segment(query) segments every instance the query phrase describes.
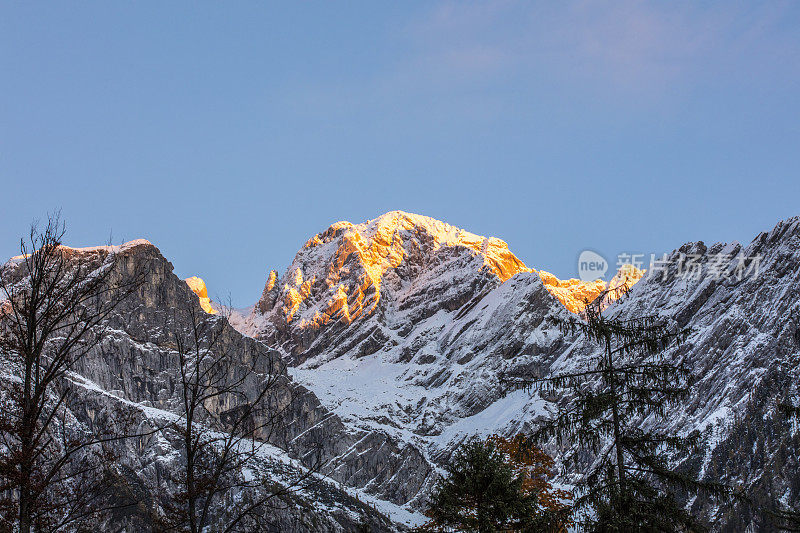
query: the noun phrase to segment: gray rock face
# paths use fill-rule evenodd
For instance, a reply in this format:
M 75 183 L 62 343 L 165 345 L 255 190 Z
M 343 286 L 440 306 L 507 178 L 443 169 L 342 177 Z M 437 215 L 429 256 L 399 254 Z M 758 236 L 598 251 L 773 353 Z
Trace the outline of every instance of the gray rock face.
M 122 507 L 102 524 L 102 530 L 131 531 L 157 531 L 153 513 L 178 491 L 173 478 L 181 460 L 179 435 L 168 427 L 150 434 L 171 419 L 170 411 L 160 411 L 135 404 L 96 388 L 95 384 L 86 382 L 79 376 L 74 376 L 74 385 L 69 411 L 77 428 L 101 425 L 105 429 L 117 426 L 120 432 L 131 432 L 131 426 L 147 436 L 124 439 L 114 444 L 114 451 L 117 461 L 112 470 L 116 475 L 111 492 L 113 499 L 109 504 Z M 398 527 L 370 505 L 355 497 L 329 478 L 324 478 L 297 488 L 287 495 L 281 496 L 269 510 L 269 518 L 275 532 L 284 531 L 347 532 L 365 528 L 370 531 L 395 531 Z M 305 472 L 299 467 L 291 464 L 287 453 L 277 448 L 266 448 L 253 463 L 254 467 L 267 472 L 276 485 L 285 485 Z M 240 499 L 247 494 L 238 490 L 213 506 L 210 528 L 224 527 L 229 510 L 240 504 Z
M 797 400 L 800 361 L 800 216 L 779 223 L 772 231 L 758 235 L 749 246 L 716 244 L 708 247 L 701 242 L 685 245 L 671 254 L 669 269 L 647 277 L 634 287 L 628 299 L 612 307 L 609 311 L 626 317 L 655 313 L 680 326 L 691 328 L 692 334 L 687 342 L 668 353 L 669 358 L 686 358 L 698 380 L 690 400 L 671 413 L 664 426 L 675 432 L 684 433 L 697 428 L 706 436 L 706 452 L 703 458 L 683 458 L 684 464 L 708 480 L 723 481 L 743 488 L 762 505 L 771 497 L 796 508 L 800 505 L 800 471 L 796 451 L 800 442 L 796 424 L 776 413 L 776 401 Z M 725 510 L 697 500 L 693 506 L 725 531 L 743 531 L 748 525 L 767 530 L 769 525 L 752 517 L 752 510 L 740 505 Z M 696 264 L 695 275 L 680 272 L 680 264 Z
M 449 241 L 428 221 L 410 226 L 396 225 L 379 237 L 381 224 L 336 225 L 309 241 L 279 283 L 272 285 L 269 305 L 257 306 L 247 322 L 248 333 L 280 347 L 296 365 L 289 373 L 312 391 L 349 426 L 384 431 L 419 448 L 433 464 L 443 459 L 468 435 L 527 431 L 565 399 L 520 391 L 506 396 L 498 380 L 502 372 L 544 375 L 559 370 L 587 368 L 597 348 L 580 338 L 562 334 L 553 322 L 570 315 L 545 288 L 536 274 L 519 268 L 504 280 L 490 266 L 492 259 L 484 247 Z M 666 355 L 670 358 L 686 358 L 699 380 L 690 400 L 670 413 L 666 421 L 642 420 L 643 425 L 659 424 L 681 434 L 697 429 L 707 437 L 704 457 L 675 458 L 684 468 L 693 469 L 702 477 L 751 488 L 754 494 L 776 494 L 786 505 L 800 505 L 797 429 L 775 413 L 775 399 L 798 398 L 798 366 L 800 351 L 800 218 L 793 218 L 758 236 L 749 246 L 690 243 L 671 253 L 666 262 L 635 285 L 629 296 L 605 311 L 625 317 L 655 314 L 676 325 L 693 329 L 690 340 Z M 719 530 L 739 531 L 751 524 L 762 528 L 743 507 L 725 508 L 706 502 L 688 501 Z M 351 307 L 359 301 L 350 288 L 364 286 L 364 273 L 375 267 L 376 254 L 382 267 L 379 289 L 363 291 L 362 313 L 342 321 L 342 306 L 332 305 L 340 283 Z M 355 232 L 367 238 L 367 245 L 349 245 Z M 578 479 L 567 471 L 564 481 Z
M 180 412 L 179 365 L 172 332 L 187 331 L 190 325 L 185 315 L 174 311 L 185 306 L 193 306 L 210 331 L 221 330 L 219 346 L 232 350 L 244 365 L 258 360 L 263 373 L 280 374 L 272 393 L 281 409 L 278 430 L 269 436 L 269 442 L 310 468 L 321 454 L 323 464 L 320 473 L 328 478 L 327 498 L 335 503 L 333 510 L 314 511 L 318 494 L 298 499 L 298 506 L 310 508 L 314 531 L 352 530 L 360 517 L 380 530 L 395 528 L 372 508 L 358 502 L 342 487 L 349 487 L 366 497 L 374 496 L 400 506 L 414 496 L 426 482 L 431 467 L 412 445 L 399 442 L 382 432 L 361 430 L 345 426 L 337 416 L 322 406 L 314 394 L 296 383 L 288 376 L 280 354 L 256 340 L 243 336 L 231 327 L 223 317 L 202 313 L 197 299 L 184 282 L 172 274 L 172 266 L 153 245 L 144 241 L 123 246 L 117 253 L 119 275 L 125 278 L 143 268 L 147 277 L 139 290 L 117 307 L 106 323 L 109 329 L 102 342 L 83 358 L 75 369 L 73 380 L 81 398 L 72 407 L 75 417 L 89 423 L 96 418 L 90 412 L 101 408 L 104 412 L 138 410 L 142 418 L 153 412 L 157 418 Z M 122 466 L 132 477 L 127 481 L 145 488 L 145 506 L 158 506 L 159 483 L 164 480 L 163 469 L 175 467 L 175 457 L 180 455 L 174 447 L 175 437 L 163 432 L 156 438 L 138 442 L 125 441 Z M 209 407 L 217 418 L 207 422 L 224 429 L 225 412 L 237 407 L 233 404 L 217 402 Z M 75 253 L 93 254 L 99 266 L 109 252 L 104 248 Z M 304 515 L 298 508 L 277 519 L 292 520 Z M 115 418 L 109 413 L 103 420 L 110 421 Z M 257 383 L 254 375 L 251 385 L 254 390 Z
M 328 502 L 311 524 L 298 522 L 305 511 L 294 511 L 280 518 L 286 530 L 350 531 L 359 517 L 367 517 L 377 530 L 392 527 L 351 499 L 347 491 L 371 498 L 381 509 L 405 512 L 422 507 L 442 463 L 467 436 L 527 432 L 568 398 L 523 391 L 507 394 L 500 382 L 502 373 L 546 374 L 557 371 L 587 368 L 598 347 L 560 331 L 556 321 L 572 316 L 549 292 L 538 275 L 520 263 L 499 239 L 485 239 L 422 216 L 391 213 L 367 224 L 338 223 L 309 241 L 283 276 L 272 273 L 252 314 L 236 322 L 243 335 L 220 318 L 204 314 L 206 320 L 225 331 L 225 342 L 235 347 L 243 362 L 265 355 L 265 368 L 282 373 L 283 430 L 270 441 L 296 460 L 308 462 L 314 444 L 323 443 L 326 478 L 344 486 L 298 497 L 297 509 Z M 606 313 L 629 317 L 652 314 L 693 331 L 689 340 L 666 355 L 689 361 L 698 379 L 694 395 L 662 420 L 640 420 L 681 434 L 700 429 L 706 439 L 703 456 L 674 458 L 677 463 L 705 478 L 737 484 L 766 502 L 768 494 L 788 505 L 800 505 L 797 427 L 775 412 L 776 400 L 798 399 L 800 340 L 800 218 L 793 218 L 758 236 L 749 246 L 690 243 L 671 253 L 664 269 L 649 272 L 622 301 L 611 304 Z M 146 265 L 148 281 L 108 322 L 114 331 L 85 359 L 74 380 L 84 396 L 72 406 L 76 419 L 88 422 L 101 410 L 110 421 L 114 412 L 135 409 L 143 416 L 166 416 L 176 408 L 176 354 L 168 332 L 185 327 L 170 311 L 179 305 L 198 302 L 154 246 L 142 243 L 123 251 L 122 275 L 129 275 L 137 265 Z M 176 457 L 168 434 L 158 439 L 126 444 L 126 479 L 131 491 L 156 499 L 157 484 Z M 691 500 L 686 502 L 723 532 L 767 528 L 747 509 Z M 576 472 L 565 471 L 562 481 L 577 481 Z M 231 405 L 217 405 L 220 422 Z M 130 524 L 145 518 L 129 515 Z M 551 447 L 556 455 L 571 452 Z

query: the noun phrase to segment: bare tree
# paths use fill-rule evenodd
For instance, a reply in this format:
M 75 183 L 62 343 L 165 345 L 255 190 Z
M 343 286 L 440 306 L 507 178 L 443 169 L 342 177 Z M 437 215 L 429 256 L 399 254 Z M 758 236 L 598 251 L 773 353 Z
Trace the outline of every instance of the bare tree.
M 58 215 L 51 215 L 43 229 L 33 223 L 28 240 L 21 240 L 19 257 L 13 258 L 0 269 L 0 354 L 7 374 L 2 380 L 0 416 L 0 517 L 4 526 L 24 533 L 62 529 L 99 511 L 94 473 L 98 466 L 108 463 L 109 443 L 122 437 L 77 424 L 66 407 L 71 393 L 69 375 L 84 356 L 100 343 L 106 330 L 105 322 L 119 304 L 140 287 L 144 275 L 123 276 L 119 274 L 117 249 L 111 246 L 90 251 L 80 251 L 60 245 L 66 229 Z
M 292 478 L 276 482 L 264 468 L 269 461 L 269 445 L 284 434 L 284 415 L 292 400 L 284 363 L 281 358 L 256 341 L 234 334 L 224 315 L 210 315 L 201 310 L 197 302 L 190 301 L 188 306 L 177 309 L 173 317 L 174 344 L 179 358 L 180 417 L 172 426 L 178 436 L 183 457 L 182 468 L 173 479 L 180 490 L 165 507 L 166 512 L 159 520 L 163 530 L 199 532 L 212 525 L 217 532 L 265 530 L 269 521 L 268 509 L 282 506 L 281 497 L 316 481 L 314 473 L 319 470 L 319 452 L 311 466 Z

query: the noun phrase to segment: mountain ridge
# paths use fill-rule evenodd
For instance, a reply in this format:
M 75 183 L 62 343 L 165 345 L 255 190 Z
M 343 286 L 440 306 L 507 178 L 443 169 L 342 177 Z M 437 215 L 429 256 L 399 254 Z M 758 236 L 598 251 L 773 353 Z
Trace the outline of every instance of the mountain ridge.
M 571 312 L 579 312 L 585 303 L 596 297 L 610 285 L 602 280 L 587 282 L 576 279 L 562 280 L 547 272 L 528 267 L 510 251 L 506 243 L 495 237 L 483 237 L 432 218 L 400 211 L 392 211 L 363 223 L 337 222 L 308 240 L 281 277 L 273 270 L 244 330 L 247 334 L 263 338 L 272 331 L 276 337 L 285 337 L 291 330 L 304 339 L 300 344 L 305 345 L 317 335 L 317 331 L 336 321 L 346 325 L 380 310 L 382 296 L 400 284 L 424 277 L 428 269 L 437 268 L 443 263 L 468 269 L 482 279 L 475 283 L 500 284 L 521 273 L 536 273 L 542 280 L 547 290 Z M 623 268 L 610 283 L 630 286 L 641 278 L 644 272 L 630 265 Z M 459 305 L 458 297 L 445 306 Z M 385 277 L 390 290 L 382 291 Z M 451 276 L 466 275 L 450 271 Z
M 317 439 L 325 444 L 325 478 L 338 487 L 324 496 L 336 502 L 335 520 L 322 519 L 316 531 L 348 531 L 355 515 L 370 520 L 378 530 L 400 529 L 348 498 L 351 493 L 368 499 L 399 522 L 418 519 L 443 464 L 464 439 L 477 435 L 526 433 L 570 399 L 534 391 L 507 392 L 500 377 L 510 373 L 541 375 L 590 367 L 598 347 L 557 327 L 559 322 L 574 317 L 539 272 L 529 268 L 498 243 L 492 251 L 493 258 L 506 258 L 515 272 L 503 281 L 501 265 L 487 264 L 485 242 L 448 225 L 419 229 L 396 212 L 390 225 L 337 223 L 308 241 L 282 279 L 273 272 L 249 317 L 227 323 L 221 315 L 204 314 L 204 319 L 223 325 L 230 340 L 239 344 L 244 360 L 254 350 L 266 350 L 272 360 L 288 363 L 281 383 L 299 402 L 287 414 L 283 441 L 274 443 L 298 461 Z M 670 410 L 664 420 L 645 418 L 635 422 L 680 434 L 696 430 L 704 435 L 701 454 L 672 458 L 676 465 L 708 480 L 723 481 L 760 495 L 777 494 L 786 505 L 800 505 L 800 464 L 792 450 L 800 449 L 800 434 L 776 413 L 775 400 L 797 398 L 800 376 L 800 217 L 793 217 L 756 236 L 749 245 L 690 242 L 667 254 L 666 263 L 646 273 L 623 269 L 615 283 L 635 281 L 625 299 L 604 302 L 608 314 L 625 318 L 653 314 L 669 324 L 693 330 L 687 342 L 663 354 L 667 360 L 687 360 L 698 381 L 690 399 Z M 135 407 L 146 419 L 151 408 L 163 413 L 175 411 L 174 356 L 165 328 L 170 308 L 190 303 L 201 309 L 204 284 L 177 279 L 167 259 L 148 241 L 134 241 L 116 248 L 70 249 L 101 258 L 112 251 L 121 253 L 121 275 L 143 264 L 149 274 L 144 287 L 107 322 L 114 333 L 77 368 L 72 384 L 82 389 L 70 407 L 75 418 L 88 425 L 95 410 L 113 422 L 117 413 Z M 168 438 L 123 448 L 128 483 L 146 487 L 150 505 L 158 505 L 153 481 L 174 466 L 175 454 Z M 719 531 L 759 530 L 757 518 L 746 508 L 686 499 L 685 504 Z M 569 487 L 581 481 L 567 459 L 579 450 L 552 442 L 544 445 L 563 468 L 556 481 Z M 327 321 L 313 322 L 339 289 L 338 284 L 347 284 L 348 314 L 332 312 Z M 291 512 L 279 518 L 287 524 L 300 518 Z M 250 328 L 252 338 L 235 331 Z M 16 268 L 14 258 L 2 268 Z
M 522 392 L 506 394 L 498 377 L 506 372 L 542 375 L 561 370 L 579 370 L 588 367 L 597 347 L 576 336 L 566 335 L 553 325 L 570 315 L 533 269 L 519 272 L 503 281 L 481 269 L 468 250 L 462 249 L 431 263 L 424 276 L 407 276 L 386 287 L 390 297 L 370 315 L 344 326 L 334 324 L 297 343 L 290 328 L 269 325 L 256 336 L 282 350 L 295 366 L 288 371 L 352 426 L 383 430 L 418 447 L 434 465 L 447 457 L 462 440 L 473 434 L 530 432 L 539 418 L 549 416 L 563 399 Z M 697 370 L 698 387 L 691 400 L 669 412 L 663 426 L 671 431 L 699 430 L 706 435 L 703 458 L 681 457 L 674 460 L 705 478 L 758 487 L 774 475 L 755 458 L 746 455 L 741 439 L 765 417 L 776 428 L 782 424 L 763 396 L 784 397 L 793 394 L 788 376 L 796 375 L 800 348 L 800 326 L 787 309 L 800 300 L 800 217 L 793 217 L 760 234 L 746 247 L 738 243 L 687 243 L 666 256 L 666 262 L 647 273 L 621 272 L 639 277 L 622 302 L 605 302 L 609 313 L 632 317 L 653 312 L 669 323 L 696 331 L 687 343 L 667 354 L 668 358 L 689 357 Z M 790 449 L 799 436 L 786 429 L 782 438 L 765 442 L 766 435 L 757 434 L 749 441 L 768 450 L 765 460 L 788 472 L 781 479 L 800 477 L 800 468 L 794 458 L 787 463 L 780 449 Z M 738 531 L 751 524 L 744 510 L 726 511 L 707 503 L 693 502 L 696 511 L 710 521 Z M 800 491 L 784 486 L 786 503 L 799 501 Z M 557 457 L 571 452 L 550 443 L 547 449 Z M 765 387 L 760 404 L 750 405 L 759 386 Z M 567 471 L 562 482 L 577 483 L 576 473 Z M 735 424 L 742 418 L 750 421 L 748 429 Z M 780 356 L 773 361 L 767 354 L 774 349 Z

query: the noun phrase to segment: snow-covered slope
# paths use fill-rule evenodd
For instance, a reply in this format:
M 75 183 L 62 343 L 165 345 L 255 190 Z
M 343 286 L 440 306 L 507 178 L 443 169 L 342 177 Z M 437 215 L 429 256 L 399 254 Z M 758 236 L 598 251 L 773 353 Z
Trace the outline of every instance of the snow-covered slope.
M 130 412 L 141 418 L 171 416 L 180 413 L 179 364 L 173 335 L 190 329 L 186 315 L 174 311 L 194 305 L 203 323 L 201 330 L 219 336 L 219 344 L 235 350 L 242 363 L 259 361 L 260 372 L 276 376 L 270 394 L 272 404 L 280 406 L 276 428 L 268 434 L 269 443 L 295 462 L 299 469 L 322 460 L 320 474 L 330 481 L 324 497 L 340 510 L 333 514 L 313 498 L 302 500 L 288 512 L 274 518 L 281 523 L 308 523 L 299 530 L 318 531 L 350 531 L 360 522 L 372 523 L 378 532 L 395 528 L 375 510 L 352 497 L 384 502 L 379 507 L 404 520 L 415 519 L 414 511 L 403 507 L 430 481 L 430 466 L 417 449 L 380 431 L 367 431 L 346 425 L 320 403 L 314 394 L 292 380 L 285 370 L 281 355 L 258 341 L 241 335 L 220 315 L 202 313 L 198 296 L 172 272 L 173 267 L 150 242 L 139 240 L 116 248 L 66 249 L 69 254 L 79 255 L 90 264 L 104 269 L 110 252 L 116 253 L 115 275 L 125 279 L 141 271 L 146 273 L 142 286 L 113 310 L 104 322 L 106 333 L 101 342 L 80 360 L 70 381 L 77 392 L 69 411 L 76 424 L 113 424 L 128 417 Z M 163 431 L 152 438 L 120 440 L 121 489 L 143 494 L 140 502 L 149 513 L 157 509 L 172 490 L 166 471 L 175 467 L 182 458 L 169 431 Z M 204 422 L 224 430 L 225 413 L 243 399 L 215 399 L 204 404 L 213 417 Z M 4 279 L 20 281 L 24 275 L 17 258 L 2 266 Z M 13 359 L 0 357 L 0 386 L 14 376 Z M 121 516 L 117 528 L 136 520 L 148 522 L 149 516 Z M 254 376 L 243 384 L 245 396 L 252 396 L 258 379 Z M 229 370 L 235 373 L 242 370 L 234 367 Z
M 393 211 L 364 224 L 338 223 L 308 241 L 282 278 L 271 274 L 263 295 L 247 321 L 246 331 L 269 345 L 280 348 L 298 365 L 291 375 L 314 390 L 335 411 L 360 427 L 375 427 L 414 436 L 427 448 L 429 439 L 441 440 L 440 434 L 453 423 L 481 412 L 500 398 L 499 372 L 509 364 L 543 365 L 558 352 L 563 337 L 548 319 L 569 316 L 569 312 L 547 289 L 540 274 L 524 265 L 500 239 L 480 237 L 430 218 Z
M 586 368 L 596 348 L 578 337 L 565 337 L 553 323 L 568 316 L 570 300 L 554 290 L 571 286 L 525 266 L 498 240 L 483 239 L 428 218 L 395 211 L 363 224 L 339 223 L 308 241 L 284 276 L 272 274 L 263 295 L 244 325 L 249 333 L 282 350 L 295 365 L 289 373 L 316 394 L 325 405 L 353 427 L 384 431 L 422 450 L 426 458 L 436 465 L 467 435 L 525 431 L 550 412 L 561 399 L 520 391 L 506 396 L 498 380 L 502 372 L 546 374 L 557 369 Z M 795 394 L 800 336 L 800 234 L 800 222 L 796 217 L 757 237 L 750 246 L 690 243 L 675 251 L 651 273 L 625 269 L 614 279 L 634 288 L 623 302 L 607 302 L 608 312 L 631 316 L 654 312 L 695 333 L 669 357 L 686 357 L 700 378 L 693 398 L 670 415 L 667 426 L 678 432 L 705 431 L 707 444 L 705 456 L 677 459 L 705 476 L 758 485 L 771 476 L 767 463 L 779 461 L 783 480 L 800 478 L 796 457 L 788 459 L 779 450 L 796 443 L 797 435 L 779 429 L 784 422 L 774 417 L 774 398 Z M 741 419 L 750 420 L 748 443 L 766 449 L 764 457 L 744 453 Z M 743 524 L 708 507 L 699 510 L 723 524 Z M 798 490 L 775 483 L 788 502 L 798 502 Z M 760 434 L 762 425 L 779 435 Z
M 416 520 L 438 470 L 457 444 L 470 435 L 527 431 L 565 399 L 521 390 L 508 395 L 500 383 L 502 373 L 546 374 L 558 370 L 587 368 L 597 348 L 555 326 L 608 285 L 565 281 L 525 266 L 500 239 L 481 237 L 427 217 L 395 211 L 363 224 L 337 223 L 309 240 L 282 276 L 273 271 L 256 306 L 227 323 L 219 314 L 205 317 L 226 328 L 229 340 L 240 345 L 243 359 L 260 349 L 290 364 L 282 385 L 295 400 L 271 463 L 284 455 L 302 466 L 303 451 L 316 442 L 323 442 L 327 461 L 324 475 L 341 486 L 327 497 L 340 512 L 333 521 L 322 520 L 320 530 L 348 530 L 348 517 L 369 513 L 347 498 L 353 494 L 404 520 Z M 664 426 L 676 432 L 703 431 L 706 447 L 702 455 L 675 459 L 706 478 L 738 484 L 758 496 L 771 494 L 788 504 L 800 503 L 800 468 L 796 452 L 800 447 L 800 433 L 775 412 L 775 400 L 798 397 L 800 346 L 800 218 L 795 217 L 758 236 L 750 245 L 689 243 L 671 253 L 660 267 L 646 273 L 625 267 L 611 283 L 633 287 L 627 299 L 606 303 L 608 313 L 632 316 L 654 313 L 693 332 L 689 340 L 667 356 L 687 359 L 699 379 L 692 398 L 669 414 Z M 148 279 L 141 292 L 108 321 L 114 332 L 86 359 L 75 380 L 88 409 L 120 410 L 139 409 L 144 417 L 173 412 L 176 359 L 165 330 L 171 307 L 208 294 L 195 280 L 192 289 L 172 274 L 172 266 L 150 242 L 138 241 L 120 248 L 75 250 L 100 256 L 113 250 L 126 256 L 122 269 L 146 264 Z M 163 438 L 130 453 L 131 482 L 148 482 L 134 473 L 169 467 L 165 458 L 175 454 Z M 741 531 L 753 521 L 745 508 L 719 509 L 700 501 L 690 502 L 722 531 Z M 562 481 L 575 480 L 574 472 L 565 471 Z M 373 515 L 376 527 L 390 527 Z M 86 419 L 76 404 L 74 417 Z
M 481 237 L 427 217 L 395 211 L 363 224 L 338 223 L 308 241 L 282 278 L 271 272 L 262 297 L 245 322 L 244 331 L 281 351 L 296 365 L 288 370 L 294 379 L 314 392 L 325 405 L 355 429 L 384 432 L 419 449 L 435 467 L 465 438 L 473 434 L 510 433 L 526 430 L 541 412 L 542 402 L 523 391 L 505 397 L 500 375 L 509 370 L 545 369 L 566 349 L 568 341 L 554 323 L 567 317 L 581 299 L 594 297 L 607 285 L 603 283 L 564 282 L 547 273 L 528 268 L 498 239 Z M 631 285 L 641 277 L 641 272 L 629 267 L 613 283 Z

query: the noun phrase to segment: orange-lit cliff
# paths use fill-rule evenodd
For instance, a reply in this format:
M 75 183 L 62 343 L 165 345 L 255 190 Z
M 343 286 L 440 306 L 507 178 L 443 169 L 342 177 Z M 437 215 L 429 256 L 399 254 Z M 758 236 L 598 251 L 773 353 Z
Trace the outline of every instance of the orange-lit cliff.
M 201 307 L 206 313 L 213 314 L 217 314 L 217 310 L 214 309 L 212 305 L 211 300 L 208 296 L 207 288 L 203 279 L 197 276 L 193 276 L 184 280 L 192 291 L 198 296 Z
M 346 325 L 377 310 L 381 301 L 385 283 L 396 284 L 398 277 L 421 276 L 450 257 L 460 254 L 471 257 L 470 264 L 494 277 L 502 283 L 522 272 L 538 274 L 548 291 L 573 313 L 581 312 L 586 301 L 591 301 L 609 286 L 603 281 L 585 282 L 576 279 L 560 280 L 550 273 L 529 268 L 511 252 L 505 242 L 495 237 L 486 238 L 431 218 L 399 211 L 393 211 L 361 224 L 338 222 L 308 240 L 283 278 L 279 281 L 276 273 L 271 271 L 269 281 L 256 308 L 262 314 L 272 314 L 273 321 L 279 317 L 284 324 L 303 329 L 316 329 L 334 320 Z M 634 284 L 641 276 L 641 271 L 634 269 L 615 283 Z M 431 283 L 442 283 L 440 277 Z

